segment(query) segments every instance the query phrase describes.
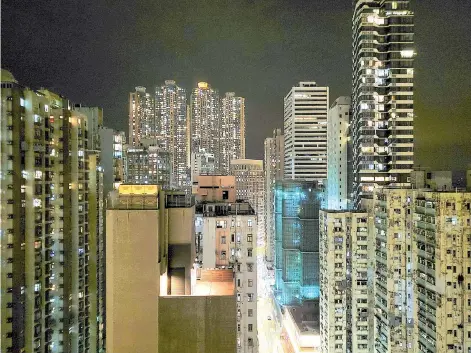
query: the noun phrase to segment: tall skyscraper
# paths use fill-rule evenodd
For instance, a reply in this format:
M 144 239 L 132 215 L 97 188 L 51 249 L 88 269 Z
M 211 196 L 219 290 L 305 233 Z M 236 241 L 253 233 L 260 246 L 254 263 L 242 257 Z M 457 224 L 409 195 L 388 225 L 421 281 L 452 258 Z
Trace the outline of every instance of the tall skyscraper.
M 100 164 L 103 168 L 103 172 L 104 184 L 103 186 L 105 198 L 112 189 L 116 189 L 119 184 L 123 183 L 125 179 L 124 174 L 125 170 L 124 157 L 125 133 L 121 131 L 116 131 L 110 128 L 104 127 L 99 128 L 100 146 Z
M 258 236 L 263 236 L 265 232 L 263 228 L 264 222 L 264 177 L 263 160 L 240 159 L 236 160 L 231 160 L 230 174 L 236 177 L 236 196 L 238 200 L 243 200 L 248 201 L 255 211 L 257 215 L 258 225 Z
M 191 153 L 197 153 L 203 150 L 207 153 L 214 154 L 214 157 L 216 173 L 219 173 L 221 165 L 221 151 L 220 144 L 221 122 L 220 102 L 218 90 L 211 88 L 209 84 L 205 82 L 199 82 L 197 88 L 193 89 L 191 97 L 190 119 L 191 131 Z
M 374 233 L 372 238 L 376 245 L 374 288 L 375 296 L 375 321 L 374 336 L 376 352 L 427 352 L 436 353 L 456 350 L 466 352 L 471 349 L 471 339 L 468 333 L 471 329 L 470 315 L 471 293 L 471 192 L 442 192 L 393 188 L 375 190 L 373 204 L 375 212 Z
M 396 1 L 356 0 L 354 4 L 353 25 L 353 71 L 352 106 L 353 162 L 355 205 L 363 198 L 371 198 L 375 185 L 387 185 L 399 187 L 410 187 L 410 174 L 413 165 L 414 145 L 413 141 L 414 137 L 413 125 L 414 119 L 413 99 L 414 61 L 414 16 L 408 0 Z
M 187 127 L 187 111 L 186 90 L 176 85 L 175 81 L 171 80 L 167 80 L 164 85 L 156 88 L 155 97 L 155 118 L 158 125 L 158 134 L 161 138 L 163 150 L 171 153 L 172 175 L 172 187 L 179 188 L 188 188 L 190 185 L 190 175 L 188 162 L 190 150 Z
M 318 300 L 319 296 L 319 213 L 323 195 L 316 182 L 284 180 L 276 183 L 275 198 L 275 281 L 275 296 L 278 302 L 283 305 L 300 304 L 305 300 Z
M 236 97 L 234 92 L 227 92 L 221 102 L 221 138 L 220 142 L 221 146 L 221 174 L 225 175 L 229 174 L 230 168 L 230 161 L 236 159 L 245 159 L 245 99 L 241 97 Z
M 348 352 L 369 353 L 373 351 L 373 320 L 374 316 L 373 279 L 370 260 L 374 253 L 374 242 L 368 240 L 369 224 L 368 212 L 362 211 L 341 211 L 321 210 L 319 218 L 320 234 L 320 327 L 322 347 L 321 353 L 338 352 Z
M 158 130 L 155 118 L 154 101 L 154 96 L 146 92 L 146 88 L 140 86 L 135 88 L 135 92 L 130 92 L 129 107 L 129 146 L 140 146 L 141 143 L 146 140 L 155 140 L 158 135 Z
M 89 149 L 92 138 L 87 127 L 94 124 L 85 115 L 73 109 L 71 102 L 59 95 L 46 90 L 34 91 L 19 84 L 9 72 L 1 70 L 1 111 L 0 120 L 1 146 L 0 185 L 2 194 L 0 211 L 1 217 L 0 229 L 1 255 L 1 313 L 2 317 L 0 347 L 1 352 L 98 352 L 103 350 L 104 344 L 104 276 L 102 226 L 102 177 L 98 152 Z
M 350 97 L 339 97 L 334 102 L 330 108 L 328 117 L 327 140 L 327 208 L 333 210 L 347 209 L 349 206 L 350 197 L 349 193 L 351 189 L 350 185 L 353 180 L 349 180 L 351 167 L 351 162 L 350 158 L 351 152 L 351 144 L 348 137 L 350 116 Z
M 329 91 L 328 87 L 318 87 L 315 82 L 300 82 L 298 87 L 293 87 L 284 99 L 284 130 L 285 166 L 284 171 L 286 179 L 317 181 L 322 183 L 327 177 L 327 119 L 329 104 Z
M 281 129 L 275 129 L 273 132 L 273 137 L 266 138 L 264 144 L 264 157 L 265 185 L 264 196 L 265 226 L 264 226 L 266 237 L 266 249 L 265 258 L 268 263 L 273 263 L 275 254 L 275 226 L 274 207 L 275 195 L 274 191 L 276 180 L 282 180 L 284 175 L 284 138 L 281 132 Z

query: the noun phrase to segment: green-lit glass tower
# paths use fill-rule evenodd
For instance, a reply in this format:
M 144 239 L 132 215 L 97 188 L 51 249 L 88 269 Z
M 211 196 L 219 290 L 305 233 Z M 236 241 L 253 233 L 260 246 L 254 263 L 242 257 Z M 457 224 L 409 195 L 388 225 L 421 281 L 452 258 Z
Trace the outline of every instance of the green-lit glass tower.
M 319 210 L 322 206 L 324 192 L 314 181 L 284 180 L 276 183 L 275 192 L 275 296 L 278 302 L 283 305 L 296 304 L 301 304 L 303 300 L 315 299 L 319 297 Z

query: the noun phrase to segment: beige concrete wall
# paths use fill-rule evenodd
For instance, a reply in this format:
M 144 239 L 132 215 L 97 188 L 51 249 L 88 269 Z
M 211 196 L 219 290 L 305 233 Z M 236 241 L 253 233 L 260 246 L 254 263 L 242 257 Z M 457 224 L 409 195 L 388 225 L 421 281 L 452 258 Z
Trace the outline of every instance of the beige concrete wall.
M 170 353 L 236 353 L 236 323 L 236 300 L 234 295 L 229 296 L 215 296 L 161 297 L 159 304 L 159 346 L 161 352 Z
M 108 210 L 106 220 L 106 275 L 107 279 L 106 296 L 107 327 L 106 346 L 108 351 L 114 353 L 128 353 L 132 352 L 147 353 L 158 353 L 158 302 L 160 279 L 159 275 L 160 271 L 158 261 L 158 234 L 159 214 L 157 210 Z
M 168 240 L 169 244 L 195 244 L 195 230 L 194 219 L 195 211 L 194 206 L 190 208 L 168 208 L 168 219 L 169 235 Z
M 197 178 L 198 183 L 196 199 L 202 201 L 216 201 L 235 202 L 236 198 L 236 186 L 235 176 L 223 176 L 205 175 L 201 175 Z M 223 200 L 223 191 L 228 191 L 228 198 L 225 200 Z M 214 188 L 206 188 L 204 187 L 216 187 Z

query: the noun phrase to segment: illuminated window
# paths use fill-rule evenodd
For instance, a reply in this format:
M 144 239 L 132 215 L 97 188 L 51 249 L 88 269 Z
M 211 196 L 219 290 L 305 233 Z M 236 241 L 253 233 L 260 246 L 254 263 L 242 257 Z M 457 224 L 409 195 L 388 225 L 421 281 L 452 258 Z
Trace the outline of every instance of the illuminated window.
M 406 58 L 412 58 L 414 55 L 414 51 L 409 49 L 410 50 L 402 50 L 401 53 L 401 57 Z

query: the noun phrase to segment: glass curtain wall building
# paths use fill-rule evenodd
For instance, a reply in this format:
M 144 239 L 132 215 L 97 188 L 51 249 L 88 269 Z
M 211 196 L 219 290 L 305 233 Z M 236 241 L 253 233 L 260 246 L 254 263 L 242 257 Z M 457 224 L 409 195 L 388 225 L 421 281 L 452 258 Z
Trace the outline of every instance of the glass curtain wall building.
M 300 304 L 305 300 L 319 299 L 319 211 L 322 206 L 324 193 L 316 182 L 306 181 L 283 180 L 276 183 L 275 190 L 275 296 L 278 302 L 283 305 Z

